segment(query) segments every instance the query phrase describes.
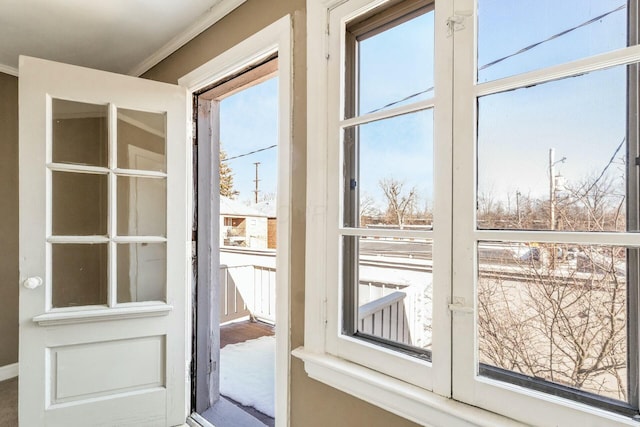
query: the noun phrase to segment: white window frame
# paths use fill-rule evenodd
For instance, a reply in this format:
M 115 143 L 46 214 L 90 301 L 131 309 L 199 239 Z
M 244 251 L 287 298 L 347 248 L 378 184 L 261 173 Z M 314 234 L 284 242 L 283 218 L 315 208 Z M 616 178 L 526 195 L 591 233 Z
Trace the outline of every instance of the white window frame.
M 476 96 L 609 66 L 640 61 L 640 47 L 636 46 L 484 84 L 475 84 L 476 18 L 476 0 L 435 1 L 435 94 L 434 127 L 434 156 L 436 190 L 434 229 L 434 259 L 434 272 L 432 365 L 397 351 L 342 335 L 341 266 L 340 245 L 342 156 L 339 138 L 344 101 L 345 23 L 350 19 L 383 4 L 386 0 L 307 0 L 307 116 L 307 208 L 305 314 L 305 345 L 293 353 L 305 362 L 305 369 L 311 377 L 418 423 L 437 426 L 477 425 L 504 426 L 527 424 L 546 425 L 594 425 L 603 426 L 638 425 L 627 417 L 565 399 L 477 375 L 475 296 L 476 240 L 554 241 L 563 238 L 572 241 L 640 247 L 640 236 L 636 233 L 574 233 L 560 238 L 556 232 L 532 232 L 475 230 L 476 130 Z M 447 22 L 456 15 L 463 20 L 462 30 L 447 35 Z M 451 301 L 463 304 L 462 310 L 449 311 Z
M 290 15 L 286 15 L 177 80 L 180 86 L 186 87 L 191 95 L 230 75 L 237 74 L 248 66 L 256 64 L 276 53 L 278 54 L 278 129 L 277 224 L 277 241 L 276 268 L 278 273 L 276 280 L 276 313 L 275 400 L 275 420 L 277 427 L 289 426 L 289 408 L 290 338 L 290 315 L 291 237 L 292 136 L 293 113 L 292 109 L 293 77 L 293 54 L 292 19 Z M 193 332 L 191 322 L 188 323 L 187 337 L 191 337 Z M 191 417 L 200 421 L 203 425 L 207 422 L 195 413 Z

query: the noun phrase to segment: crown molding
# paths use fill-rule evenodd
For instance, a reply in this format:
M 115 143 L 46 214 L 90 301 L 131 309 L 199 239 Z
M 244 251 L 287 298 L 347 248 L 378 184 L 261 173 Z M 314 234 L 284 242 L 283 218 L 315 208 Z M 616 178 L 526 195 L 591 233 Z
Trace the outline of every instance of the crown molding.
M 247 0 L 221 0 L 214 5 L 193 24 L 183 32 L 172 39 L 166 44 L 131 70 L 128 74 L 137 77 L 141 75 L 166 58 L 198 35 L 230 13 L 245 2 Z
M 2 64 L 0 64 L 0 72 L 14 76 L 18 77 L 18 75 L 19 73 L 17 68 L 9 66 Z

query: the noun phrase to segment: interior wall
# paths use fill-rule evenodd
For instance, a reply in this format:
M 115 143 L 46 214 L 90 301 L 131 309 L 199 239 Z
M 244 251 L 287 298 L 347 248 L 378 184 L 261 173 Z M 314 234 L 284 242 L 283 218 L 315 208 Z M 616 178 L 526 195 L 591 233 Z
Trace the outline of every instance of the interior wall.
M 18 279 L 18 78 L 0 72 L 0 219 L 0 285 L 0 367 L 18 362 L 18 292 L 19 288 Z
M 291 231 L 293 238 L 291 244 L 291 270 L 290 274 L 291 292 L 291 347 L 296 348 L 304 344 L 305 226 L 306 210 L 306 84 L 306 11 L 305 0 L 249 0 L 241 6 L 145 74 L 143 77 L 176 84 L 179 78 L 285 15 L 290 14 L 293 21 L 293 96 L 292 156 Z M 290 425 L 294 427 L 336 426 L 403 427 L 416 426 L 414 424 L 383 410 L 310 379 L 304 371 L 302 362 L 291 357 L 290 388 Z

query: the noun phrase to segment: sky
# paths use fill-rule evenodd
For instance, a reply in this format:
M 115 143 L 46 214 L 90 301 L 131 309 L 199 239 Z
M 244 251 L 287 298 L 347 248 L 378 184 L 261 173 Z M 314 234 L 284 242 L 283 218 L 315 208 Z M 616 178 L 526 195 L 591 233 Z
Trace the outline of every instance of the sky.
M 555 173 L 562 175 L 567 183 L 577 182 L 600 173 L 613 155 L 626 133 L 626 68 L 621 66 L 527 88 L 481 97 L 478 102 L 478 191 L 503 201 L 510 195 L 513 200 L 516 191 L 536 197 L 549 198 L 549 149 L 554 148 L 556 161 L 566 156 L 566 161 L 555 165 Z M 621 0 L 508 1 L 480 0 L 479 21 L 478 62 L 481 66 L 603 14 L 623 4 Z M 578 29 L 479 72 L 478 79 L 481 83 L 606 52 L 626 46 L 626 8 L 587 26 Z M 624 165 L 621 157 L 626 153 L 623 147 L 608 172 L 612 177 L 622 177 Z M 623 192 L 624 180 L 617 179 Z
M 548 152 L 553 147 L 556 159 L 567 158 L 554 168 L 568 182 L 576 182 L 590 175 L 597 175 L 606 165 L 625 135 L 626 83 L 625 67 L 617 67 L 531 87 L 483 97 L 478 100 L 478 193 L 489 193 L 497 200 L 513 199 L 516 191 L 536 197 L 546 197 L 549 187 Z M 433 87 L 434 63 L 433 11 L 360 42 L 359 113 L 363 114 Z M 432 206 L 433 197 L 433 110 L 419 112 L 360 126 L 360 197 L 373 197 L 380 209 L 386 206 L 379 182 L 387 177 L 404 182 L 407 189 L 415 186 L 419 193 L 418 207 Z M 612 10 L 623 4 L 624 0 L 478 0 L 478 64 L 482 66 Z M 626 8 L 590 24 L 479 71 L 477 82 L 481 83 L 613 50 L 626 46 Z M 273 79 L 225 99 L 221 104 L 221 126 L 222 144 L 229 157 L 277 144 L 277 80 Z M 276 148 L 230 161 L 240 201 L 253 199 L 255 171 L 254 162 L 260 162 L 260 188 L 262 195 L 276 192 Z M 622 160 L 616 160 L 608 172 L 613 176 L 623 177 Z M 394 106 L 429 98 L 436 92 L 436 88 Z M 625 155 L 622 148 L 617 157 Z
M 220 104 L 220 128 L 222 147 L 226 152 L 229 158 L 274 145 L 278 144 L 278 81 L 275 77 L 222 100 Z M 243 201 L 253 201 L 255 186 L 255 162 L 260 162 L 259 169 L 259 183 L 260 197 L 271 193 L 276 193 L 277 187 L 277 147 L 271 149 L 232 160 L 228 162 L 234 174 L 234 189 L 240 192 L 237 199 Z

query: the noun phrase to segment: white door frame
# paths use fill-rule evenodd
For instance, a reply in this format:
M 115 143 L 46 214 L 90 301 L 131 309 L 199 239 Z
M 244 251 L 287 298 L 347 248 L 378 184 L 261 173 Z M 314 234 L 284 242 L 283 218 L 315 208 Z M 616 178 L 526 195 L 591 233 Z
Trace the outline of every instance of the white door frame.
M 278 133 L 277 224 L 276 291 L 276 331 L 275 414 L 276 426 L 284 427 L 289 425 L 289 391 L 290 343 L 289 339 L 290 321 L 290 274 L 291 205 L 290 201 L 291 187 L 291 138 L 292 116 L 291 104 L 292 84 L 292 36 L 291 17 L 287 15 L 179 79 L 178 84 L 184 87 L 192 94 L 227 76 L 235 74 L 246 67 L 268 57 L 274 53 L 278 53 Z M 189 321 L 187 338 L 193 335 Z

